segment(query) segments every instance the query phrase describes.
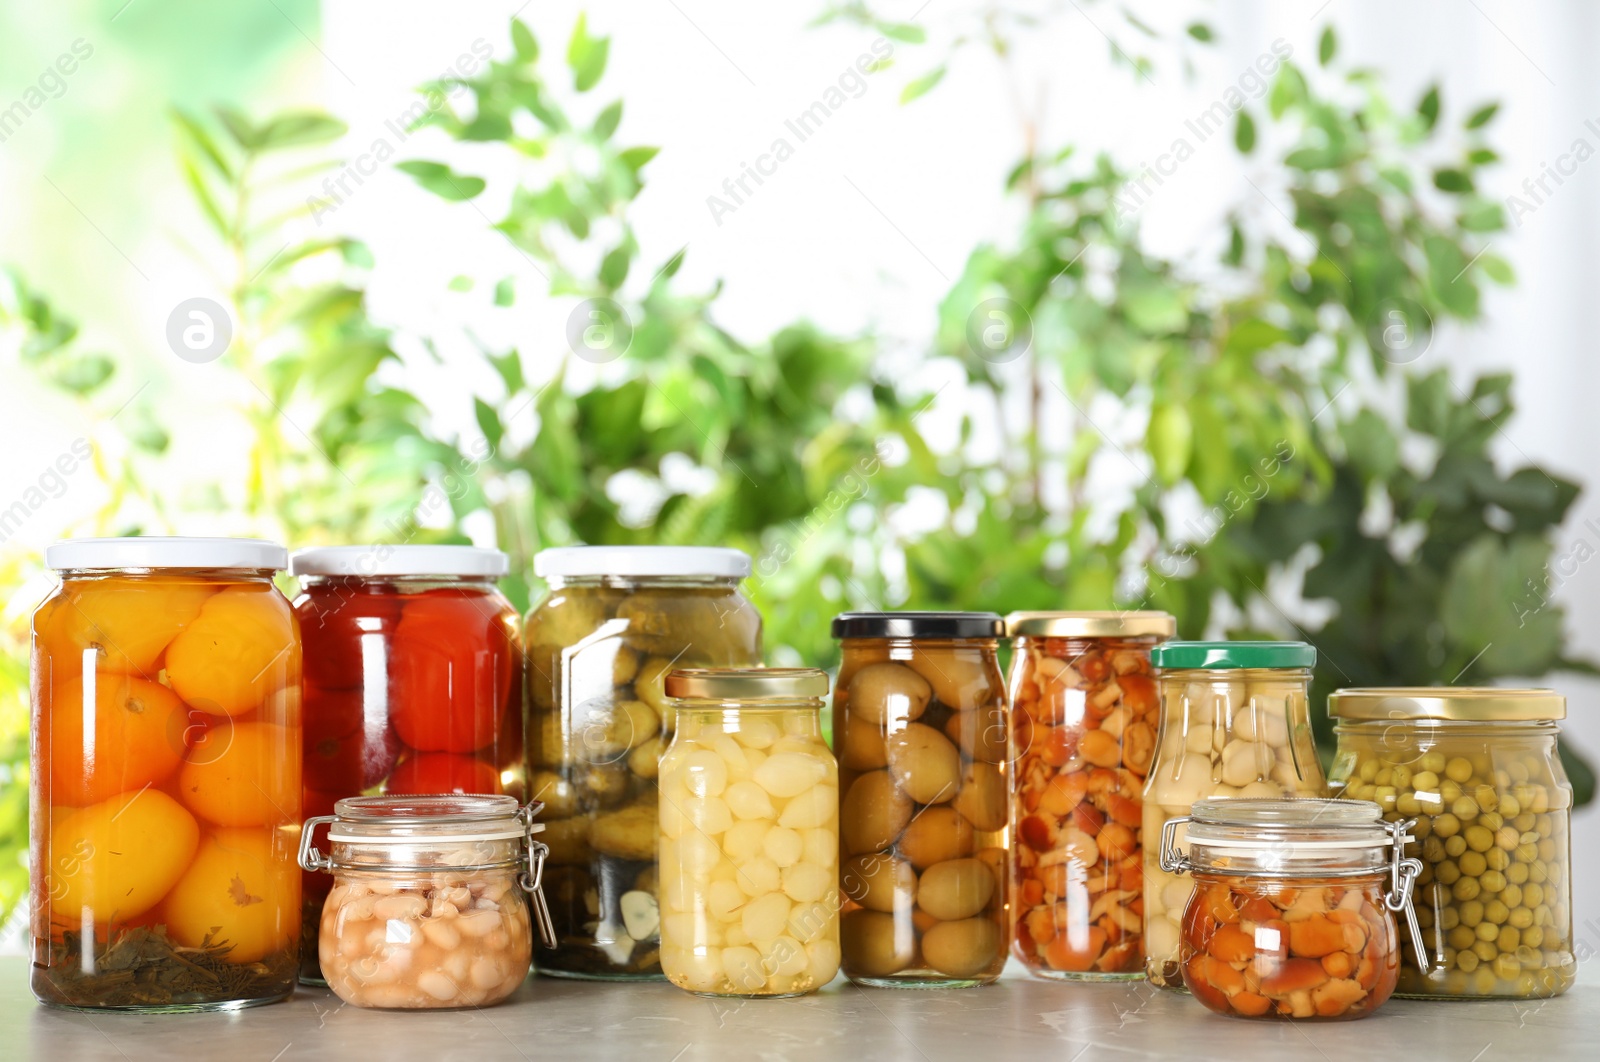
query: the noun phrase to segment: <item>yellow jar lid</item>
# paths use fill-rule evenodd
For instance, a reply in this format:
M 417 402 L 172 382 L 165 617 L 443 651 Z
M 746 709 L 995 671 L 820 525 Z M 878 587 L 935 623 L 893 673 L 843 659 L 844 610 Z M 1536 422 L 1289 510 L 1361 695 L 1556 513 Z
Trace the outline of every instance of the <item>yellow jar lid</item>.
M 1177 632 L 1175 618 L 1168 613 L 1157 611 L 1113 611 L 1020 611 L 1010 613 L 1006 618 L 1006 634 L 1011 637 L 1051 637 L 1104 638 L 1150 636 L 1170 638 Z
M 670 698 L 733 701 L 788 698 L 823 698 L 829 693 L 829 678 L 825 671 L 812 668 L 689 668 L 671 671 L 664 680 L 664 693 Z
M 1565 696 L 1551 689 L 1482 687 L 1442 687 L 1349 688 L 1336 691 L 1329 696 L 1328 710 L 1330 717 L 1354 721 L 1449 720 L 1482 722 L 1559 720 L 1567 717 Z

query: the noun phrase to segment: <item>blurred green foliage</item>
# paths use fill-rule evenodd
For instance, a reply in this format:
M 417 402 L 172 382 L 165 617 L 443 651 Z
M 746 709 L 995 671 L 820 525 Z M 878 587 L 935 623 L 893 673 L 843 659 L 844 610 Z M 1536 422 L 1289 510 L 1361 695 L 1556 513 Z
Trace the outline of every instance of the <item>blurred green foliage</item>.
M 1332 29 L 1320 38 L 1317 69 L 1281 62 L 1266 96 L 1234 114 L 1234 150 L 1269 160 L 1274 186 L 1252 189 L 1203 262 L 1169 260 L 1146 250 L 1136 225 L 1142 175 L 1038 141 L 1023 115 L 1026 153 L 1007 182 L 1024 215 L 1019 231 L 974 250 L 940 307 L 928 363 L 948 369 L 953 381 L 928 390 L 876 356 L 874 336 L 833 336 L 801 321 L 755 341 L 734 336 L 716 323 L 717 290 L 687 291 L 678 276 L 687 250 L 645 261 L 628 216 L 658 149 L 624 142 L 622 99 L 601 103 L 610 43 L 581 19 L 555 55 L 514 20 L 507 49 L 476 76 L 425 87 L 439 103 L 417 121 L 445 133 L 444 159 L 401 163 L 421 194 L 460 204 L 463 224 L 484 224 L 478 199 L 509 204 L 490 224 L 549 281 L 535 297 L 503 274 L 460 279 L 492 288 L 498 307 L 534 297 L 577 301 L 583 341 L 478 351 L 498 385 L 473 399 L 480 438 L 440 438 L 420 397 L 379 375 L 397 357 L 390 334 L 369 319 L 364 292 L 371 256 L 358 240 L 299 238 L 343 124 L 303 110 L 257 120 L 231 109 L 176 115 L 181 171 L 215 233 L 238 331 L 226 363 L 254 385 L 247 507 L 261 531 L 293 542 L 463 540 L 462 520 L 486 510 L 514 566 L 506 587 L 521 608 L 537 595 L 530 559 L 541 548 L 575 542 L 733 544 L 757 558 L 749 591 L 764 613 L 774 662 L 833 663 L 827 620 L 844 608 L 1166 608 L 1184 632 L 1306 637 L 1321 648 L 1317 687 L 1477 682 L 1590 666 L 1566 653 L 1558 608 L 1523 585 L 1547 577 L 1555 533 L 1578 488 L 1536 468 L 1500 471 L 1487 449 L 1511 414 L 1508 377 L 1456 382 L 1446 371 L 1418 372 L 1439 324 L 1478 317 L 1482 282 L 1511 283 L 1510 267 L 1484 249 L 1505 218 L 1477 189 L 1480 168 L 1493 164 L 1491 103 L 1450 126 L 1437 89 L 1409 109 L 1393 106 L 1370 71 L 1339 72 Z M 93 403 L 115 373 L 114 359 L 78 349 L 73 329 L 45 301 L 14 283 L 0 303 L 0 328 L 20 333 L 24 359 L 47 379 Z M 168 511 L 140 463 L 166 446 L 155 422 L 123 462 L 100 476 Z M 0 902 L 16 899 L 21 805 L 0 811 Z M 1009 63 L 1016 24 L 993 18 L 956 39 Z M 15 666 L 0 674 L 11 723 L 9 772 L 25 771 L 17 721 L 26 676 Z M 423 531 L 415 515 L 425 491 L 448 475 L 451 530 Z M 923 34 L 853 5 L 831 13 L 916 45 Z M 938 90 L 948 55 L 909 78 L 901 95 L 909 103 Z M 1593 774 L 1568 754 L 1581 800 L 1592 797 Z M 1201 23 L 1185 30 L 1182 48 L 1203 48 L 1215 35 Z M 1282 579 L 1319 610 L 1279 606 Z M 1153 60 L 1112 43 L 1139 77 Z M 974 444 L 989 429 L 1001 433 L 998 458 Z M 25 656 L 25 636 L 9 629 L 11 664 Z M 961 418 L 953 432 L 928 423 L 952 408 Z M 101 525 L 133 531 L 112 504 Z M 702 473 L 687 487 L 674 462 Z M 936 514 L 915 530 L 903 517 Z

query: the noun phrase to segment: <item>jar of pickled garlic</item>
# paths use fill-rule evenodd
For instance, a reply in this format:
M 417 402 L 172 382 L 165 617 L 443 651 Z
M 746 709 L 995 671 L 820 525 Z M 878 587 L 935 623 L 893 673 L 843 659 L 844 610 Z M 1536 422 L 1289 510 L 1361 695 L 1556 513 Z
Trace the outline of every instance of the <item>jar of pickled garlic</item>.
M 1380 803 L 1386 819 L 1417 818 L 1409 853 L 1422 861 L 1416 910 L 1432 961 L 1430 972 L 1403 968 L 1396 994 L 1416 998 L 1551 997 L 1571 987 L 1576 973 L 1570 843 L 1572 792 L 1557 752 L 1558 721 L 1566 717 L 1565 697 L 1549 689 L 1439 687 L 1346 689 L 1329 696 L 1329 715 L 1337 720 L 1338 749 L 1329 778 L 1335 793 Z
M 1017 612 L 1007 617 L 1007 631 L 1014 640 L 1011 674 L 1016 780 L 1012 815 L 1018 831 L 1011 864 L 1015 955 L 1037 976 L 1065 980 L 1127 980 L 1144 978 L 1142 897 L 1144 868 L 1142 794 L 1157 742 L 1159 708 L 1149 650 L 1175 633 L 1175 618 L 1163 612 L 1115 611 L 1111 612 Z
M 510 795 L 391 795 L 340 799 L 332 815 L 307 818 L 300 848 L 299 863 L 307 873 L 332 872 L 332 885 L 320 914 L 318 941 L 321 969 L 331 990 L 350 1005 L 389 1009 L 431 1009 L 490 1006 L 506 999 L 529 974 L 532 949 L 529 896 L 544 941 L 553 939 L 540 881 L 548 849 L 534 837 L 542 827 L 532 820 L 538 805 L 520 807 Z M 330 854 L 324 857 L 313 843 L 317 828 L 326 824 Z
M 201 538 L 77 539 L 52 545 L 44 557 L 62 584 L 34 613 L 32 650 L 31 875 L 32 989 L 40 1002 L 77 1008 L 175 1011 L 229 1009 L 281 1000 L 290 994 L 297 973 L 301 910 L 295 852 L 300 824 L 301 644 L 294 613 L 272 579 L 287 561 L 284 547 L 261 540 Z
M 1415 956 L 1423 953 L 1410 896 L 1420 864 L 1402 854 L 1412 820 L 1384 822 L 1377 804 L 1351 800 L 1205 799 L 1194 803 L 1191 815 L 1169 820 L 1163 827 L 1158 855 L 1164 870 L 1193 875 L 1193 891 L 1184 911 L 1178 960 L 1185 986 L 1210 1009 L 1230 1017 L 1347 1020 L 1366 1016 L 1391 997 L 1403 959 L 1394 912 L 1404 914 Z M 1187 853 L 1175 846 L 1179 826 L 1187 825 Z
M 828 689 L 827 673 L 814 669 L 680 669 L 668 673 L 664 689 L 676 714 L 676 733 L 660 762 L 660 827 L 661 965 L 667 979 L 682 989 L 709 996 L 774 997 L 804 995 L 831 982 L 840 966 L 838 871 L 838 771 L 822 734 L 819 712 Z
M 508 569 L 508 556 L 499 550 L 453 545 L 376 545 L 307 548 L 292 555 L 289 571 L 300 579 L 301 593 L 294 605 L 302 632 L 305 659 L 304 808 L 306 816 L 331 815 L 336 800 L 374 792 L 402 794 L 487 793 L 523 794 L 522 655 L 518 615 L 495 585 Z M 308 872 L 303 881 L 302 981 L 321 983 L 315 935 L 331 879 Z
M 530 705 L 529 742 L 530 795 L 543 802 L 551 866 L 545 878 L 557 935 L 555 948 L 539 950 L 534 961 L 541 974 L 606 980 L 661 979 L 656 855 L 658 762 L 675 726 L 663 689 L 665 674 L 675 667 L 758 665 L 761 661 L 761 616 L 739 590 L 752 565 L 746 553 L 723 548 L 606 546 L 549 549 L 535 556 L 535 572 L 549 583 L 550 591 L 526 619 L 527 675 Z
M 1146 977 L 1157 986 L 1180 988 L 1177 939 L 1191 883 L 1163 870 L 1154 843 L 1166 821 L 1187 815 L 1194 801 L 1213 798 L 1321 797 L 1326 784 L 1315 750 L 1308 712 L 1308 689 L 1317 652 L 1301 642 L 1172 642 L 1151 649 L 1162 713 L 1157 748 L 1143 794 L 1143 836 L 1152 842 L 1144 850 L 1144 938 Z
M 843 971 L 854 983 L 882 987 L 969 987 L 993 982 L 1005 963 L 1008 930 L 1009 711 L 995 650 L 1004 622 L 994 613 L 844 613 L 833 620 L 833 635 L 842 641 L 842 660 L 834 700 L 833 734 L 841 769 L 841 859 Z

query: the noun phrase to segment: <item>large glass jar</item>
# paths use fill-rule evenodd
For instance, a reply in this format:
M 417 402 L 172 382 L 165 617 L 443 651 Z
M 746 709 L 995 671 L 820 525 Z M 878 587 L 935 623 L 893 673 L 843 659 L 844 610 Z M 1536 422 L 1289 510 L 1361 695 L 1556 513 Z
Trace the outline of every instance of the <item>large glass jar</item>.
M 47 549 L 46 564 L 60 573 L 61 585 L 33 614 L 31 783 L 30 787 L 32 988 L 40 1002 L 77 1008 L 174 1011 L 228 1009 L 281 1000 L 291 993 L 297 969 L 301 911 L 295 852 L 300 827 L 301 645 L 294 613 L 272 579 L 287 561 L 284 547 L 260 540 L 182 538 L 68 540 Z
M 545 940 L 552 939 L 540 881 L 547 848 L 533 837 L 542 828 L 532 820 L 538 806 L 521 807 L 508 795 L 388 796 L 344 798 L 336 802 L 334 814 L 307 818 L 298 857 L 306 873 L 330 872 L 334 881 L 319 919 L 318 945 L 328 985 L 345 1003 L 371 1008 L 430 1009 L 489 1006 L 502 1001 L 524 981 L 530 969 L 532 939 L 528 894 Z M 317 827 L 326 823 L 331 854 L 325 857 L 312 845 Z
M 1005 964 L 1008 927 L 1009 710 L 995 650 L 1004 622 L 994 613 L 844 613 L 833 620 L 833 635 L 842 641 L 842 660 L 835 690 L 833 738 L 841 766 L 841 854 L 843 971 L 855 983 L 880 987 L 968 987 L 993 982 Z
M 1181 919 L 1191 891 L 1191 883 L 1162 869 L 1154 843 L 1166 821 L 1187 815 L 1197 799 L 1321 797 L 1326 783 L 1315 750 L 1308 712 L 1308 689 L 1316 656 L 1314 647 L 1301 642 L 1171 642 L 1158 645 L 1151 652 L 1161 705 L 1161 724 L 1156 753 L 1144 790 L 1143 834 L 1145 838 L 1144 923 L 1147 979 L 1161 987 L 1181 988 L 1178 953 Z
M 1409 967 L 1402 971 L 1397 994 L 1416 998 L 1551 997 L 1568 989 L 1575 979 L 1570 838 L 1572 791 L 1557 754 L 1558 720 L 1566 717 L 1565 697 L 1551 689 L 1443 688 L 1341 689 L 1330 696 L 1329 712 L 1337 721 L 1338 749 L 1329 783 L 1344 795 L 1379 802 L 1387 819 L 1416 818 L 1410 854 L 1422 861 L 1417 907 L 1433 968 L 1426 974 Z
M 1013 822 L 1018 826 L 1012 861 L 1014 953 L 1037 976 L 1068 980 L 1125 980 L 1145 977 L 1142 910 L 1143 875 L 1142 794 L 1156 746 L 1160 710 L 1149 655 L 1154 646 L 1175 633 L 1175 618 L 1163 612 L 1024 612 L 1007 616 L 1007 631 L 1015 641 L 1010 673 L 1015 742 Z
M 777 997 L 807 994 L 827 984 L 839 970 L 838 819 L 838 769 L 822 735 L 819 712 L 828 689 L 828 675 L 818 669 L 679 669 L 668 674 L 665 689 L 677 714 L 676 733 L 660 762 L 660 961 L 667 978 L 681 989 L 712 996 Z
M 535 559 L 535 572 L 550 583 L 548 594 L 529 615 L 526 623 L 530 796 L 544 803 L 545 841 L 551 849 L 546 891 L 556 928 L 557 946 L 536 951 L 535 966 L 543 974 L 612 980 L 661 979 L 656 858 L 658 761 L 674 730 L 674 715 L 662 689 L 665 675 L 675 667 L 749 667 L 761 663 L 761 617 L 738 588 L 751 569 L 749 557 L 736 549 L 686 547 L 574 547 L 541 551 Z
M 1376 804 L 1361 800 L 1204 799 L 1193 804 L 1192 815 L 1170 820 L 1163 829 L 1159 857 L 1168 872 L 1193 874 L 1194 886 L 1184 913 L 1179 955 L 1184 984 L 1208 1009 L 1235 1017 L 1304 1020 L 1348 1020 L 1369 1015 L 1392 995 L 1402 961 L 1399 931 L 1391 912 L 1404 912 L 1414 949 L 1420 947 L 1410 896 L 1420 865 L 1402 854 L 1409 820 L 1385 823 Z M 1187 823 L 1188 853 L 1176 849 L 1177 827 Z
M 520 618 L 495 585 L 509 564 L 502 551 L 454 545 L 391 546 L 378 544 L 297 550 L 289 563 L 303 590 L 294 604 L 302 632 L 305 659 L 304 808 L 307 817 L 331 814 L 336 800 L 363 794 L 525 793 Z M 320 983 L 316 929 L 331 880 L 325 875 L 307 873 L 303 882 L 302 981 Z

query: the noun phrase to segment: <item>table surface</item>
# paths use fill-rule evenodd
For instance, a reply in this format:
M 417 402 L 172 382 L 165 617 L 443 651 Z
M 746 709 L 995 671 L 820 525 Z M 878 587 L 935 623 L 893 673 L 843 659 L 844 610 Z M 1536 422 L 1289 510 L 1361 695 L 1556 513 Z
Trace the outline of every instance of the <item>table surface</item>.
M 1468 1003 L 1392 1000 L 1369 1018 L 1347 1023 L 1311 1024 L 1252 1022 L 1213 1015 L 1188 997 L 1141 983 L 1068 985 L 1031 980 L 1013 968 L 995 986 L 955 991 L 860 989 L 840 979 L 813 996 L 787 1000 L 725 1001 L 694 997 L 665 984 L 601 984 L 532 977 L 507 1003 L 483 1011 L 381 1012 L 348 1007 L 325 990 L 301 988 L 288 1002 L 222 1015 L 85 1014 L 37 1006 L 29 993 L 26 959 L 0 958 L 0 1059 L 135 1062 L 145 1059 L 223 1059 L 233 1062 L 313 1060 L 512 1060 L 653 1059 L 662 1062 L 725 1058 L 935 1062 L 1003 1062 L 1010 1059 L 1176 1058 L 1274 1062 L 1295 1058 L 1344 1062 L 1357 1058 L 1486 1062 L 1491 1059 L 1600 1059 L 1600 984 L 1581 970 L 1577 986 L 1557 999 Z

